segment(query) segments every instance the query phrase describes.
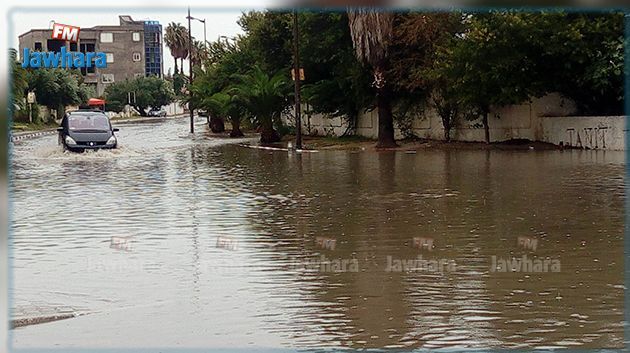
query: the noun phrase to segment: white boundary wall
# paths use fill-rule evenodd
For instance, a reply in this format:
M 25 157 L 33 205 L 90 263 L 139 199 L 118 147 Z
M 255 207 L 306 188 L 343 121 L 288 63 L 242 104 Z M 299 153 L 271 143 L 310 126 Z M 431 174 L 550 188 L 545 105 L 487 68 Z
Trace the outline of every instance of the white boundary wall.
M 603 117 L 549 117 L 543 118 L 543 135 L 542 140 L 547 142 L 581 148 L 596 149 L 619 150 L 625 150 L 626 132 L 626 117 L 622 116 L 605 116 Z
M 493 109 L 489 117 L 490 137 L 492 141 L 504 141 L 514 139 L 523 139 L 594 149 L 625 150 L 625 140 L 626 136 L 625 116 L 605 117 L 589 117 L 571 116 L 575 111 L 575 104 L 557 94 L 551 94 L 541 98 L 533 99 L 530 103 Z M 324 116 L 303 114 L 303 133 L 321 136 L 341 136 L 347 129 L 347 125 L 342 117 L 328 118 Z M 423 138 L 441 140 L 445 138 L 441 120 L 434 110 L 426 110 L 413 121 L 412 128 L 414 135 Z M 452 140 L 484 142 L 484 132 L 480 120 L 460 122 L 451 132 Z M 355 131 L 357 135 L 375 139 L 378 134 L 378 115 L 376 110 L 360 113 Z M 395 130 L 397 138 L 403 138 L 400 130 L 397 126 Z

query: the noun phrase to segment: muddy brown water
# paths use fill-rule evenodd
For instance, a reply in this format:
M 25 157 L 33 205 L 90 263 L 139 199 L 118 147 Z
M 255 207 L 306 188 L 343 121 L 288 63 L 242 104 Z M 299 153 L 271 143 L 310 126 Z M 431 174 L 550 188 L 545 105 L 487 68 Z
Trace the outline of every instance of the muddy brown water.
M 416 154 L 332 151 L 298 155 L 280 151 L 264 151 L 239 147 L 226 140 L 187 136 L 185 119 L 153 124 L 121 126 L 119 151 L 73 155 L 60 152 L 54 136 L 16 142 L 12 152 L 11 204 L 12 318 L 21 319 L 73 314 L 76 318 L 18 328 L 11 332 L 14 348 L 43 347 L 259 347 L 438 348 L 442 347 L 509 348 L 614 348 L 623 346 L 623 303 L 624 153 L 608 151 L 420 151 Z

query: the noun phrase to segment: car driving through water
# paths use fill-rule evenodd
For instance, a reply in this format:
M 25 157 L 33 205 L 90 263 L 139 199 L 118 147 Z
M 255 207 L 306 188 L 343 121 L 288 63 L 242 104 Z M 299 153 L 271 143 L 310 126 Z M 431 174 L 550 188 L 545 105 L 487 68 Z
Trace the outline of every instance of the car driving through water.
M 63 145 L 64 149 L 75 152 L 82 152 L 86 150 L 109 149 L 117 148 L 117 139 L 114 133 L 120 130 L 112 127 L 110 120 L 101 110 L 78 110 L 66 114 L 62 120 L 60 127 L 58 127 L 59 137 L 59 143 Z
M 164 109 L 160 108 L 152 108 L 147 114 L 148 116 L 155 117 L 165 117 L 167 116 L 167 112 Z

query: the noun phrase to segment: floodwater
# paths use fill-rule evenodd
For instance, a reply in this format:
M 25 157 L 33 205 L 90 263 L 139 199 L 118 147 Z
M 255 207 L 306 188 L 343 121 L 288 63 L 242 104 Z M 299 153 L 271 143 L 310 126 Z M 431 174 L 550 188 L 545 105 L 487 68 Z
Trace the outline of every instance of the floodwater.
M 12 315 L 15 319 L 71 313 L 76 318 L 13 329 L 13 348 L 51 347 L 132 348 L 170 347 L 395 348 L 614 348 L 623 346 L 624 153 L 607 151 L 421 151 L 415 152 L 325 151 L 300 155 L 239 147 L 230 140 L 212 139 L 201 132 L 192 140 L 187 134 L 187 121 L 182 119 L 155 124 L 121 125 L 119 150 L 78 155 L 61 153 L 54 135 L 20 142 L 13 147 L 11 193 Z

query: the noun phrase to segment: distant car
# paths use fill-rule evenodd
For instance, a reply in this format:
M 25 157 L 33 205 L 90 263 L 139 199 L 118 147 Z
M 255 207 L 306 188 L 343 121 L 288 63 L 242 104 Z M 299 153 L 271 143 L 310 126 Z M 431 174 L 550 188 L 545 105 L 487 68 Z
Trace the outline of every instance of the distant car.
M 148 116 L 159 117 L 165 117 L 167 116 L 167 112 L 163 109 L 152 108 L 148 113 L 147 112 Z
M 59 133 L 59 141 L 63 146 L 65 150 L 76 152 L 82 152 L 86 150 L 109 149 L 117 148 L 117 139 L 114 133 L 120 130 L 116 128 L 113 128 L 107 115 L 100 111 L 96 110 L 78 110 L 66 114 L 57 130 Z

